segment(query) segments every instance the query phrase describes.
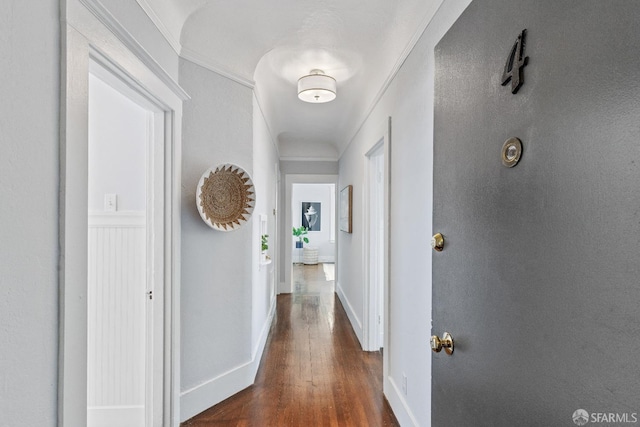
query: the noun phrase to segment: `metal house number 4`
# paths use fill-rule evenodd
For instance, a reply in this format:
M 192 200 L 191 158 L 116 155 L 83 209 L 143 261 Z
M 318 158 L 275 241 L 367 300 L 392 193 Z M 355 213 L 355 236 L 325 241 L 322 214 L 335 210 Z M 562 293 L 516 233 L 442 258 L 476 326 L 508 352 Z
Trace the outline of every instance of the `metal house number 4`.
M 524 56 L 526 30 L 525 28 L 518 37 L 506 62 L 502 77 L 502 86 L 504 86 L 511 80 L 511 90 L 512 94 L 516 94 L 524 82 L 524 71 L 523 69 L 528 63 L 529 58 Z

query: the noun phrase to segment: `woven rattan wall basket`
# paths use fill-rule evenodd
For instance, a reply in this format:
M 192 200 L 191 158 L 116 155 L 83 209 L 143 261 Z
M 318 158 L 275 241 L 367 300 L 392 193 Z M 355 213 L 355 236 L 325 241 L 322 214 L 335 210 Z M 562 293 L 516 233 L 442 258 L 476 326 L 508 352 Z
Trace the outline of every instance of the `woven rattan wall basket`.
M 232 231 L 238 228 L 248 221 L 252 214 L 255 204 L 255 191 L 253 183 L 248 173 L 238 166 L 231 164 L 223 164 L 208 169 L 199 180 L 197 187 L 196 201 L 198 210 L 204 222 L 212 228 L 221 231 Z

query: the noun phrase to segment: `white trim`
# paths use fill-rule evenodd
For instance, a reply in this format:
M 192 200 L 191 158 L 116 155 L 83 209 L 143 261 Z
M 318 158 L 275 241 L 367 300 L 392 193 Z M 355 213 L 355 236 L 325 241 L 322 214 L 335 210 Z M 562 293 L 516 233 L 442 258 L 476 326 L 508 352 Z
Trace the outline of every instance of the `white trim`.
M 150 92 L 145 89 L 141 81 L 132 77 L 124 69 L 114 62 L 105 54 L 92 45 L 90 47 L 90 56 L 92 60 L 89 65 L 89 72 L 99 78 L 113 88 L 127 95 L 132 101 L 144 109 L 151 110 L 158 110 L 158 106 L 167 107 Z
M 335 256 L 319 256 L 318 259 L 318 263 L 335 263 Z
M 79 0 L 94 16 L 122 42 L 127 49 L 131 52 L 150 70 L 169 88 L 183 101 L 191 99 L 189 96 L 182 88 L 147 51 L 133 36 L 109 11 L 99 0 Z
M 408 43 L 383 84 L 362 118 L 359 122 L 360 123 L 352 134 L 347 144 L 341 149 L 338 157 L 341 158 L 342 156 L 352 143 L 361 130 L 395 78 L 397 74 L 426 29 L 437 15 L 440 9 L 445 2 L 441 0 L 440 4 L 436 10 L 432 15 L 427 14 L 424 18 L 411 39 Z
M 358 317 L 356 312 L 348 299 L 345 294 L 339 282 L 337 280 L 335 284 L 336 293 L 350 321 L 352 327 L 357 337 L 362 348 L 363 348 L 363 333 L 362 322 Z
M 258 340 L 252 352 L 252 361 L 257 364 L 255 365 L 254 380 L 258 369 L 261 358 L 265 348 L 266 343 L 273 320 L 275 316 L 276 304 L 276 297 L 277 296 L 273 295 L 271 301 L 271 306 L 267 318 L 264 323 Z
M 136 0 L 139 5 L 165 39 L 173 49 L 178 56 L 181 51 L 182 47 L 179 41 L 179 34 L 177 38 L 175 37 L 156 13 L 154 9 L 150 5 L 147 0 Z
M 392 251 L 392 220 L 391 216 L 392 196 L 392 156 L 393 140 L 392 117 L 388 117 L 386 129 L 385 152 L 385 183 L 387 190 L 385 196 L 386 198 L 384 211 L 385 221 L 384 241 L 386 242 L 384 260 L 385 265 L 384 268 L 385 275 L 383 296 L 384 300 L 384 318 L 383 327 L 384 341 L 383 345 L 384 349 L 383 356 L 383 391 L 386 396 L 390 391 L 392 386 L 395 387 L 395 392 L 397 392 L 397 388 L 393 382 L 390 371 L 390 360 L 392 356 L 391 341 L 391 324 L 390 305 L 391 273 L 392 265 L 391 261 Z M 415 420 L 414 416 L 410 417 Z
M 273 133 L 271 129 L 270 125 L 264 112 L 257 87 L 253 87 L 253 94 L 255 101 L 269 134 L 271 142 L 274 147 L 279 160 L 280 156 L 279 148 Z
M 280 158 L 281 161 L 313 161 L 318 162 L 322 161 L 327 162 L 336 162 L 340 159 L 336 157 L 289 157 L 285 156 Z
M 164 207 L 164 285 L 165 289 L 164 360 L 163 427 L 179 427 L 180 349 L 180 183 L 182 106 L 187 95 L 154 60 L 145 60 L 146 51 L 134 48 L 140 45 L 132 39 L 128 40 L 113 27 L 112 16 L 108 13 L 100 18 L 100 3 L 94 0 L 67 0 L 60 3 L 62 13 L 60 121 L 60 229 L 59 233 L 60 265 L 58 388 L 58 427 L 73 427 L 87 424 L 87 274 L 88 184 L 87 180 L 88 160 L 87 152 L 88 130 L 88 84 L 91 60 L 112 65 L 109 69 L 123 79 L 126 85 L 134 81 L 133 88 L 160 110 L 165 122 Z
M 401 391 L 391 377 L 387 378 L 388 385 L 385 389 L 385 394 L 390 406 L 393 410 L 394 414 L 400 425 L 404 426 L 407 425 L 418 427 L 419 423 L 412 412 L 409 405 L 402 395 Z
M 164 346 L 164 341 L 172 339 L 168 331 L 170 324 L 165 321 L 170 312 L 165 302 L 166 293 L 170 293 L 173 282 L 164 266 L 167 261 L 171 262 L 171 252 L 166 250 L 165 241 L 166 228 L 165 213 L 165 204 L 172 204 L 170 197 L 172 184 L 166 180 L 167 168 L 171 166 L 171 152 L 165 148 L 171 141 L 165 133 L 169 128 L 165 127 L 166 113 L 154 106 L 149 106 L 147 118 L 146 195 L 146 222 L 147 254 L 151 255 L 147 260 L 147 292 L 152 292 L 153 298 L 147 301 L 146 312 L 145 392 L 146 427 L 151 427 L 164 417 L 164 405 L 165 357 L 170 359 L 170 347 Z
M 181 421 L 185 421 L 253 384 L 255 380 L 265 348 L 271 325 L 275 316 L 276 300 L 275 295 L 272 299 L 270 311 L 264 324 L 258 342 L 252 352 L 252 359 L 247 362 L 203 383 L 189 389 L 181 393 L 180 397 L 181 401 Z
M 385 227 L 382 238 L 384 243 L 388 233 L 386 229 L 388 224 L 386 201 L 385 197 L 388 193 L 388 169 L 386 164 L 388 132 L 384 133 L 367 151 L 364 158 L 363 201 L 363 237 L 362 241 L 363 257 L 363 275 L 364 279 L 363 296 L 363 321 L 363 349 L 370 351 L 375 351 L 379 350 L 377 333 L 378 329 L 378 315 L 386 317 L 386 313 L 379 313 L 377 296 L 380 290 L 379 288 L 372 289 L 372 263 L 371 230 L 371 187 L 372 155 L 381 150 L 384 162 L 383 201 L 385 206 L 383 214 Z M 387 252 L 385 247 L 381 256 L 385 269 L 387 264 Z M 385 277 L 380 277 L 380 285 L 384 287 L 386 283 Z
M 182 103 L 178 109 L 165 111 L 165 138 L 174 143 L 165 145 L 165 169 L 166 187 L 170 190 L 171 197 L 165 203 L 165 251 L 169 258 L 165 263 L 165 354 L 169 356 L 169 361 L 165 363 L 164 377 L 166 382 L 164 398 L 165 406 L 165 418 L 163 426 L 168 427 L 179 427 L 181 375 L 180 369 L 181 363 L 181 316 L 180 312 L 181 302 L 181 197 L 182 155 Z
M 251 89 L 255 89 L 255 81 L 240 75 L 237 73 L 232 71 L 220 64 L 216 63 L 197 52 L 183 46 L 181 52 L 180 56 L 184 59 L 220 75 Z
M 146 221 L 146 212 L 130 211 L 122 211 L 113 213 L 99 212 L 89 212 L 88 217 L 88 227 L 116 227 L 121 228 L 125 227 L 140 228 L 145 227 Z
M 252 374 L 254 361 L 251 360 L 201 384 L 183 392 L 180 394 L 181 406 L 181 420 L 183 422 L 197 415 L 212 406 L 224 400 L 251 385 L 254 381 L 254 377 Z

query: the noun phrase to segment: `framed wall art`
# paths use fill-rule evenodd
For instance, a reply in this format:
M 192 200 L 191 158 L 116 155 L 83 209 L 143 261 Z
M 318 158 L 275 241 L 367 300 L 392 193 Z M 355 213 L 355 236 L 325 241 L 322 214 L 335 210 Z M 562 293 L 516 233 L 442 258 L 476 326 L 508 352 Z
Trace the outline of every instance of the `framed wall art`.
M 321 231 L 321 202 L 302 202 L 302 211 L 301 222 L 302 226 L 306 227 L 308 231 Z
M 352 185 L 348 185 L 340 191 L 340 201 L 339 222 L 340 230 L 348 233 L 352 233 L 352 199 L 353 187 Z

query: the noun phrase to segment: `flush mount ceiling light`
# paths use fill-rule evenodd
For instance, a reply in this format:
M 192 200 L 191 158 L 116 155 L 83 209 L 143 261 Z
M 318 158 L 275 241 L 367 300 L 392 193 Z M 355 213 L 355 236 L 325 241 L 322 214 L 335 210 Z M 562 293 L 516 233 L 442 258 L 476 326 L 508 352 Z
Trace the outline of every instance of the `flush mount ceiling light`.
M 310 74 L 302 77 L 298 81 L 298 96 L 300 100 L 312 103 L 323 103 L 333 101 L 336 97 L 336 80 L 332 77 L 325 74 L 322 70 L 315 69 L 311 70 Z

